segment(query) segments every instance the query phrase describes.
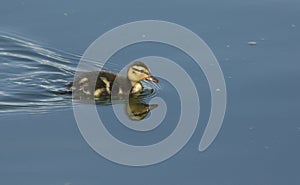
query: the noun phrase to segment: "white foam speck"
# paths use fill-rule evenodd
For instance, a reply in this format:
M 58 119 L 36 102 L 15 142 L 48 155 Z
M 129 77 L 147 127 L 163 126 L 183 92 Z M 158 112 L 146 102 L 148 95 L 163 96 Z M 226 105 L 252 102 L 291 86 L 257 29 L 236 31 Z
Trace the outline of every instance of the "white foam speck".
M 249 45 L 257 45 L 257 42 L 253 41 L 249 41 L 248 44 Z

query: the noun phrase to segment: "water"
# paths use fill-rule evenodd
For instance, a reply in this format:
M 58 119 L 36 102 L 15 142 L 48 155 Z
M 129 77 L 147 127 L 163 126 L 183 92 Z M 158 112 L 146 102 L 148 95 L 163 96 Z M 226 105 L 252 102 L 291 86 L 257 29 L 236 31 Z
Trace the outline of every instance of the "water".
M 0 35 L 0 39 L 1 47 L 0 51 L 1 61 L 1 98 L 0 102 L 1 108 L 0 112 L 3 113 L 27 111 L 29 113 L 46 111 L 52 107 L 63 107 L 71 103 L 67 103 L 69 98 L 63 95 L 57 97 L 57 95 L 63 88 L 68 81 L 72 80 L 72 76 L 76 66 L 71 63 L 72 58 L 65 58 L 69 56 L 65 54 L 63 59 L 60 54 L 43 48 L 33 43 L 13 37 L 4 35 Z
M 34 0 L 27 1 L 3 1 L 0 7 L 0 73 L 0 114 L 1 118 L 0 131 L 0 184 L 175 184 L 299 184 L 299 141 L 300 137 L 299 110 L 299 51 L 300 3 L 294 0 L 258 1 L 245 2 L 233 0 L 224 2 L 208 1 L 151 1 L 143 3 L 139 1 L 116 1 L 104 2 L 92 1 L 88 3 L 68 1 L 54 2 L 41 2 Z M 188 27 L 204 39 L 211 48 L 218 59 L 225 77 L 228 93 L 227 112 L 222 129 L 214 143 L 203 154 L 197 151 L 198 145 L 207 121 L 210 109 L 210 97 L 207 83 L 201 71 L 197 69 L 190 58 L 173 48 L 154 44 L 135 45 L 117 53 L 106 68 L 117 71 L 133 59 L 153 54 L 173 59 L 191 74 L 200 92 L 201 112 L 199 124 L 195 133 L 185 148 L 172 158 L 162 163 L 148 167 L 136 168 L 118 165 L 103 158 L 93 151 L 82 137 L 76 125 L 71 105 L 71 96 L 59 94 L 67 82 L 71 81 L 80 57 L 92 41 L 105 32 L 127 22 L 144 19 L 156 19 L 170 21 Z M 167 120 L 153 132 L 144 134 L 127 129 L 111 117 L 111 106 L 98 105 L 99 114 L 107 115 L 104 119 L 112 120 L 112 124 L 106 125 L 118 139 L 137 145 L 154 143 L 165 137 L 173 131 L 178 117 L 178 98 L 172 86 L 163 80 L 154 96 L 164 98 L 168 104 L 173 103 L 172 108 L 168 107 Z M 256 42 L 256 45 L 248 45 L 248 42 Z

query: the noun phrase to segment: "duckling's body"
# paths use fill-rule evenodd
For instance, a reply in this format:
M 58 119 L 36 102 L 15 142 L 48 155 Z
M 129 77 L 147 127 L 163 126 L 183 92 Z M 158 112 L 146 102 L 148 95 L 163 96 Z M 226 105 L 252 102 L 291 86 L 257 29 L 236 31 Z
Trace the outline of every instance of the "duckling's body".
M 140 92 L 143 88 L 140 82 L 137 82 L 133 87 L 130 80 L 127 78 L 123 76 L 118 76 L 117 74 L 107 71 L 94 71 L 90 72 L 86 72 L 82 74 L 77 78 L 74 81 L 71 88 L 75 92 L 81 92 L 87 95 L 95 95 L 93 96 L 97 98 L 99 97 L 111 95 L 121 95 Z
M 150 71 L 144 63 L 140 62 L 135 62 L 129 66 L 127 73 L 127 77 L 118 75 L 112 72 L 106 71 L 100 71 L 85 72 L 80 75 L 68 86 L 73 92 L 86 94 L 87 95 L 93 96 L 96 98 L 113 95 L 124 95 L 137 93 L 142 91 L 143 87 L 141 81 L 146 80 L 158 83 L 157 79 L 150 75 Z

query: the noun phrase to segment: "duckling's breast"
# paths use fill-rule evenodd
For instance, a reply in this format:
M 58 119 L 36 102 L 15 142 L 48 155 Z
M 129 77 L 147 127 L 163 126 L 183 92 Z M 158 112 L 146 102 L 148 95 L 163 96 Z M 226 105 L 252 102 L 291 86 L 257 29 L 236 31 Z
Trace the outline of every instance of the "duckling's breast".
M 131 93 L 137 93 L 142 91 L 143 89 L 143 87 L 141 83 L 139 82 L 135 84 L 134 87 L 132 87 Z

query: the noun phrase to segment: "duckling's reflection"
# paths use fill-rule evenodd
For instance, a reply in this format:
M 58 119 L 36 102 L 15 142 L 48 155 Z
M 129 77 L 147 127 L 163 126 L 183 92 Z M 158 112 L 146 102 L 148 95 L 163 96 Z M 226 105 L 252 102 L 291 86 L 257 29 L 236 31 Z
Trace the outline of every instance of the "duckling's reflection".
M 134 97 L 128 99 L 130 100 L 126 103 L 126 112 L 128 117 L 132 120 L 137 120 L 135 121 L 143 120 L 149 114 L 151 110 L 156 109 L 154 108 L 158 107 L 158 104 L 148 104 L 146 103 L 142 100 L 138 98 L 132 98 Z
M 158 104 L 147 104 L 141 97 L 135 96 L 129 96 L 129 97 L 126 101 L 126 98 L 122 99 L 123 98 L 120 98 L 116 100 L 116 98 L 114 99 L 116 104 L 124 104 L 125 106 L 125 113 L 127 114 L 128 118 L 132 120 L 137 121 L 145 119 L 150 112 L 152 110 L 158 107 Z M 97 99 L 96 102 L 97 105 L 111 105 L 111 99 L 109 98 L 100 98 L 102 99 Z

